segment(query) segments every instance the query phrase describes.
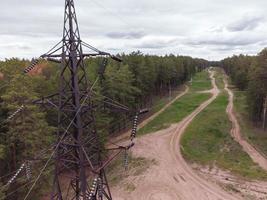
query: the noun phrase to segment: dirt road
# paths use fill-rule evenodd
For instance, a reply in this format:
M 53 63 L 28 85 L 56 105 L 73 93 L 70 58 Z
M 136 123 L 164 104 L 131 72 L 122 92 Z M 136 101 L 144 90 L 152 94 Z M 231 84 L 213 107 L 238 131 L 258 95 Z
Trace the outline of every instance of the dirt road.
M 162 108 L 157 112 L 155 113 L 151 116 L 146 119 L 139 124 L 138 125 L 138 130 L 140 130 L 142 128 L 151 121 L 163 112 L 173 103 L 177 100 L 183 96 L 189 91 L 189 88 L 186 84 L 185 86 L 185 90 L 183 91 L 177 96 L 175 98 L 169 102 Z M 121 141 L 129 137 L 129 136 L 131 132 L 131 130 L 128 131 L 113 139 L 111 139 L 111 142 L 116 143 Z
M 234 112 L 234 107 L 233 100 L 234 96 L 232 91 L 228 88 L 228 83 L 226 79 L 224 79 L 225 86 L 225 90 L 228 92 L 229 98 L 229 103 L 227 107 L 226 111 L 232 124 L 231 134 L 236 141 L 242 146 L 244 151 L 250 156 L 252 160 L 265 170 L 267 170 L 267 162 L 266 158 L 262 155 L 250 144 L 244 139 L 243 139 L 240 131 L 240 127 Z
M 199 106 L 198 108 L 179 123 L 173 125 L 167 129 L 159 131 L 153 134 L 149 134 L 137 139 L 135 148 L 133 148 L 133 156 L 142 157 L 155 160 L 156 164 L 152 166 L 143 175 L 132 175 L 127 177 L 119 187 L 112 188 L 114 199 L 119 200 L 180 200 L 178 199 L 185 200 L 231 200 L 240 199 L 240 198 L 226 192 L 217 185 L 206 180 L 197 175 L 187 163 L 186 163 L 181 154 L 180 145 L 180 139 L 186 128 L 194 118 L 198 114 L 210 104 L 218 96 L 219 91 L 215 83 L 214 72 L 210 72 L 213 86 L 212 92 L 212 97 Z M 121 185 L 127 185 L 131 184 L 134 190 L 128 191 Z

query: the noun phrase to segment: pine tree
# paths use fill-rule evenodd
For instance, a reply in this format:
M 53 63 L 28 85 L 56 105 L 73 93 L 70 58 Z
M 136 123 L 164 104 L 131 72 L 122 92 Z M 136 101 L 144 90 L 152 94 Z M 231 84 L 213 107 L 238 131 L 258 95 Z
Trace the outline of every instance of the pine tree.
M 34 159 L 37 153 L 44 149 L 46 149 L 52 141 L 52 134 L 53 128 L 48 125 L 45 118 L 45 113 L 41 112 L 37 105 L 34 105 L 31 103 L 33 99 L 37 99 L 37 95 L 34 91 L 34 83 L 31 78 L 26 76 L 22 74 L 15 74 L 11 79 L 5 93 L 1 98 L 3 99 L 2 106 L 6 108 L 10 115 L 23 106 L 23 110 L 11 119 L 7 123 L 8 130 L 6 134 L 6 151 L 7 157 L 5 163 L 10 172 L 18 169 L 19 167 L 24 161 Z M 12 198 L 16 198 L 21 192 L 14 194 Z M 12 185 L 17 185 L 21 184 L 19 181 Z

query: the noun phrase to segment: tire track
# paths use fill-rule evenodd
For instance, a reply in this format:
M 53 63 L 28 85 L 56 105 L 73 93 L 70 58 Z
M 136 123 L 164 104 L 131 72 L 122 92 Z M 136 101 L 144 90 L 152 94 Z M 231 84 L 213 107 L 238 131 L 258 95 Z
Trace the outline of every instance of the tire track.
M 157 112 L 152 115 L 143 121 L 139 124 L 138 125 L 138 129 L 136 130 L 139 130 L 144 127 L 144 126 L 150 122 L 163 112 L 172 104 L 176 101 L 183 96 L 188 93 L 189 89 L 189 88 L 186 84 L 185 86 L 185 90 L 174 98 L 174 99 L 169 102 L 162 108 Z M 131 132 L 131 130 L 128 130 L 128 131 L 113 139 L 111 137 L 111 142 L 116 143 L 122 141 L 127 138 L 128 138 Z
M 229 194 L 223 190 L 218 186 L 207 181 L 198 176 L 186 162 L 183 158 L 179 147 L 181 138 L 185 130 L 188 126 L 198 114 L 202 111 L 211 103 L 216 99 L 219 93 L 219 90 L 215 82 L 214 73 L 212 70 L 211 75 L 213 90 L 210 92 L 212 93 L 212 97 L 201 105 L 192 113 L 188 116 L 178 125 L 176 129 L 175 134 L 173 134 L 170 145 L 171 147 L 171 152 L 173 155 L 173 159 L 176 159 L 176 162 L 180 164 L 186 176 L 186 179 L 190 180 L 191 184 L 197 185 L 199 188 L 199 193 L 203 192 L 201 191 L 206 191 L 206 197 L 202 198 L 197 197 L 199 198 L 197 199 L 225 199 L 229 200 L 233 199 L 237 199 L 239 198 L 232 196 L 234 195 Z
M 185 130 L 195 117 L 212 102 L 216 99 L 219 93 L 219 90 L 216 85 L 214 76 L 214 72 L 210 72 L 210 77 L 212 81 L 213 88 L 211 91 L 212 97 L 203 103 L 194 111 L 179 123 L 173 125 L 167 129 L 159 131 L 153 134 L 148 134 L 137 139 L 135 148 L 133 148 L 133 155 L 136 157 L 144 157 L 148 159 L 156 160 L 156 164 L 150 167 L 144 174 L 138 175 L 130 175 L 118 186 L 112 189 L 114 199 L 122 200 L 174 200 L 178 199 L 185 200 L 233 200 L 242 199 L 223 190 L 220 186 L 208 181 L 197 174 L 193 170 L 182 157 L 180 146 L 180 139 Z M 132 184 L 136 188 L 132 191 L 128 192 L 123 189 L 122 185 Z
M 265 170 L 267 170 L 267 161 L 265 157 L 259 152 L 248 142 L 244 139 L 243 140 L 242 136 L 239 123 L 234 112 L 234 106 L 233 102 L 234 96 L 233 92 L 229 89 L 227 80 L 224 78 L 225 89 L 227 92 L 229 96 L 229 103 L 226 109 L 226 111 L 230 120 L 232 123 L 231 135 L 235 140 L 237 142 L 241 145 L 244 151 L 250 156 L 252 160 Z

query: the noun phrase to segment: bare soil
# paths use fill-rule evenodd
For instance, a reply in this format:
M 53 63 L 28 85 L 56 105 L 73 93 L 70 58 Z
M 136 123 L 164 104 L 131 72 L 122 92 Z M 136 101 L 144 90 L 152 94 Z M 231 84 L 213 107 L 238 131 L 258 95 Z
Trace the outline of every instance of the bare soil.
M 243 199 L 234 192 L 227 192 L 218 185 L 195 172 L 186 162 L 183 158 L 181 153 L 180 140 L 183 133 L 192 120 L 218 96 L 219 90 L 216 85 L 214 77 L 214 72 L 210 72 L 213 88 L 210 92 L 212 93 L 212 97 L 208 100 L 201 104 L 198 108 L 179 123 L 173 125 L 167 129 L 159 131 L 153 134 L 146 135 L 137 139 L 136 144 L 132 151 L 134 157 L 144 157 L 148 159 L 152 159 L 156 161 L 157 165 L 150 166 L 146 173 L 139 176 L 129 176 L 121 183 L 124 184 L 131 183 L 135 189 L 129 192 L 120 185 L 112 188 L 113 197 L 117 200 L 171 200 L 196 200 L 194 199 L 203 200 L 226 200 Z
M 234 139 L 242 146 L 244 151 L 250 156 L 252 160 L 265 170 L 267 170 L 267 161 L 265 157 L 259 152 L 248 142 L 243 138 L 240 130 L 240 126 L 238 122 L 237 118 L 234 112 L 234 107 L 233 100 L 234 96 L 233 92 L 229 89 L 227 80 L 225 78 L 224 80 L 225 85 L 225 89 L 228 93 L 229 97 L 229 103 L 227 107 L 226 111 L 232 124 L 231 134 Z
M 213 181 L 215 184 L 219 184 L 226 190 L 239 194 L 243 199 L 250 200 L 267 200 L 267 182 L 255 180 L 254 181 L 246 180 L 243 178 L 235 176 L 228 171 L 220 169 L 215 166 L 211 169 L 210 167 L 193 166 L 196 172 L 201 176 L 209 181 Z M 250 144 L 242 138 L 242 135 L 239 124 L 234 111 L 234 106 L 233 102 L 234 96 L 233 92 L 229 88 L 227 80 L 228 79 L 224 79 L 225 89 L 228 93 L 229 97 L 229 102 L 226 111 L 230 120 L 232 123 L 231 135 L 243 148 L 243 149 L 251 158 L 251 159 L 265 170 L 267 170 L 267 162 L 265 157 L 260 153 Z
M 266 200 L 267 198 L 267 182 L 261 181 L 249 181 L 239 177 L 233 175 L 228 171 L 224 171 L 215 167 L 211 169 L 209 168 L 204 168 L 201 166 L 195 167 L 198 174 L 209 181 L 213 181 L 215 183 L 213 184 L 218 184 L 224 188 L 225 190 L 230 191 L 236 193 L 241 196 L 242 196 L 242 199 L 249 200 Z
M 177 100 L 183 96 L 189 91 L 189 87 L 187 86 L 185 86 L 185 90 L 183 91 L 172 100 L 168 103 L 161 109 L 157 112 L 148 118 L 143 121 L 139 124 L 138 125 L 138 130 L 142 128 L 151 121 L 163 112 L 172 104 Z M 128 139 L 131 132 L 131 130 L 129 130 L 119 136 L 113 139 L 112 138 L 110 139 L 112 143 L 117 143 L 124 140 L 124 139 Z

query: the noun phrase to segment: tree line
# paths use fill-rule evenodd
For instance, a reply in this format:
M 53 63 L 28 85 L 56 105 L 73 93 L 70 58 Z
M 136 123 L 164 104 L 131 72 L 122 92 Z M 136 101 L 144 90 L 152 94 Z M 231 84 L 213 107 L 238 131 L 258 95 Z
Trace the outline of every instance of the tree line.
M 234 85 L 238 86 L 238 89 L 246 91 L 246 95 L 249 115 L 251 120 L 253 121 L 255 125 L 263 123 L 264 117 L 264 105 L 267 98 L 267 49 L 263 49 L 258 55 L 254 56 L 242 55 L 236 56 L 236 55 L 225 59 L 220 62 L 221 66 L 223 67 L 225 71 L 230 77 Z
M 24 161 L 31 160 L 36 160 L 28 165 L 35 165 L 31 172 L 35 176 L 38 172 L 37 168 L 43 165 L 43 160 L 47 155 L 41 151 L 49 149 L 51 144 L 56 141 L 55 133 L 56 127 L 56 110 L 46 110 L 39 106 L 32 104 L 32 100 L 58 92 L 58 82 L 60 74 L 60 64 L 58 64 L 42 60 L 34 70 L 30 74 L 26 75 L 22 73 L 23 69 L 29 65 L 31 61 L 13 58 L 0 62 L 0 153 L 0 199 L 18 199 L 26 193 L 28 186 L 25 186 L 25 172 L 18 176 L 14 183 L 7 187 L 4 186 Z M 159 56 L 144 55 L 140 52 L 134 52 L 128 55 L 124 54 L 120 55 L 124 62 L 120 63 L 110 60 L 109 61 L 103 77 L 95 84 L 94 89 L 96 96 L 92 97 L 95 104 L 100 104 L 104 97 L 108 97 L 128 107 L 133 111 L 144 107 L 153 105 L 153 99 L 157 96 L 162 96 L 168 93 L 169 88 L 174 88 L 184 83 L 192 77 L 197 72 L 208 66 L 208 61 L 201 59 L 197 59 L 186 56 L 177 56 L 173 55 Z M 97 130 L 104 138 L 119 131 L 127 126 L 132 113 L 126 113 L 107 108 L 108 109 L 96 109 L 95 112 L 97 123 Z M 92 86 L 98 76 L 99 67 L 103 61 L 102 58 L 86 59 L 85 61 L 86 71 Z M 50 181 L 51 176 L 42 178 L 42 187 L 39 185 L 32 194 L 31 199 L 38 199 L 44 190 L 43 186 Z M 11 119 L 7 120 L 17 109 L 21 108 L 22 104 L 24 109 Z M 19 187 L 22 188 L 13 193 L 11 193 Z

